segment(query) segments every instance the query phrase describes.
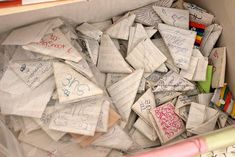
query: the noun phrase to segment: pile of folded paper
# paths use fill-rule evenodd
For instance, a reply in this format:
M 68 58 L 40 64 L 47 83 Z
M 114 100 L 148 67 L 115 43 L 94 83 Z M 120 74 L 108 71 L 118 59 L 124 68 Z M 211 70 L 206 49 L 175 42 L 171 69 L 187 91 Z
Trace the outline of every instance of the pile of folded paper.
M 234 124 L 235 109 L 232 95 L 225 81 L 226 47 L 214 47 L 222 31 L 222 27 L 214 22 L 214 16 L 198 6 L 181 1 L 167 0 L 160 0 L 155 3 L 129 12 L 106 21 L 95 23 L 83 23 L 79 25 L 65 19 L 56 18 L 38 22 L 15 29 L 2 35 L 0 41 L 0 102 L 1 116 L 0 125 L 3 138 L 0 134 L 0 146 L 7 146 L 5 151 L 0 151 L 0 155 L 6 153 L 23 153 L 25 157 L 119 157 L 147 150 L 196 135 L 203 134 L 229 125 Z M 14 145 L 17 151 L 9 150 Z M 1 143 L 4 137 L 7 144 Z M 6 127 L 10 128 L 11 132 Z

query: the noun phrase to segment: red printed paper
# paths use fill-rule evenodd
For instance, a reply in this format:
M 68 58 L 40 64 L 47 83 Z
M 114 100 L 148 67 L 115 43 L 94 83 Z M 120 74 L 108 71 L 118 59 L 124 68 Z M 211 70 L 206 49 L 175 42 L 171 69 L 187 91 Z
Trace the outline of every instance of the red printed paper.
M 170 102 L 167 103 L 158 107 L 154 108 L 151 112 L 156 124 L 154 128 L 156 130 L 161 142 L 164 143 L 165 143 L 181 134 L 185 131 L 185 126 L 181 118 L 174 112 L 175 110 L 175 109 L 174 105 Z

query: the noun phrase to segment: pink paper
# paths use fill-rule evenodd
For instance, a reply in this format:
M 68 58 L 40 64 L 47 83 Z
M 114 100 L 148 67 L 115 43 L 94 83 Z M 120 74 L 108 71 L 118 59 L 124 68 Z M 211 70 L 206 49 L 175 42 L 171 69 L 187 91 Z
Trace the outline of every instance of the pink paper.
M 185 140 L 178 143 L 155 149 L 155 150 L 148 152 L 141 153 L 130 157 L 193 157 L 204 153 L 207 151 L 207 147 L 205 141 L 201 138 L 192 138 L 194 139 Z

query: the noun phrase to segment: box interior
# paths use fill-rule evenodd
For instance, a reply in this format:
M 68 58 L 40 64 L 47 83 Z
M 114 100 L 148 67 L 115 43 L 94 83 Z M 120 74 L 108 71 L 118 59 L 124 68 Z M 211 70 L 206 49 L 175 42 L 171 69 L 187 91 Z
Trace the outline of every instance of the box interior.
M 93 22 L 102 21 L 125 12 L 151 3 L 158 0 L 94 0 L 90 0 L 88 1 L 80 2 L 38 10 L 0 16 L 1 25 L 0 26 L 0 33 L 20 26 L 25 25 L 41 20 L 54 17 L 64 17 L 72 20 L 78 23 L 85 22 Z M 186 1 L 194 3 L 207 10 L 213 13 L 216 17 L 216 22 L 223 26 L 223 32 L 221 37 L 218 43 L 218 46 L 227 46 L 227 57 L 226 80 L 230 87 L 233 93 L 235 93 L 235 75 L 235 68 L 233 68 L 233 59 L 235 59 L 235 41 L 233 38 L 235 35 L 235 13 L 234 11 L 235 1 L 227 0 L 186 0 Z

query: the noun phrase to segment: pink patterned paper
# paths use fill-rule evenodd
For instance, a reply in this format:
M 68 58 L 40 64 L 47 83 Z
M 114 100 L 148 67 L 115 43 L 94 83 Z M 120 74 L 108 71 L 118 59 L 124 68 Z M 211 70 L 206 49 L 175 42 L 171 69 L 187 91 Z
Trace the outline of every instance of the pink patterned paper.
M 164 143 L 172 139 L 181 134 L 185 131 L 185 126 L 181 118 L 174 112 L 175 110 L 175 108 L 173 104 L 169 102 L 165 104 L 158 107 L 154 108 L 151 112 L 156 123 L 156 128 L 155 128 L 162 143 Z

